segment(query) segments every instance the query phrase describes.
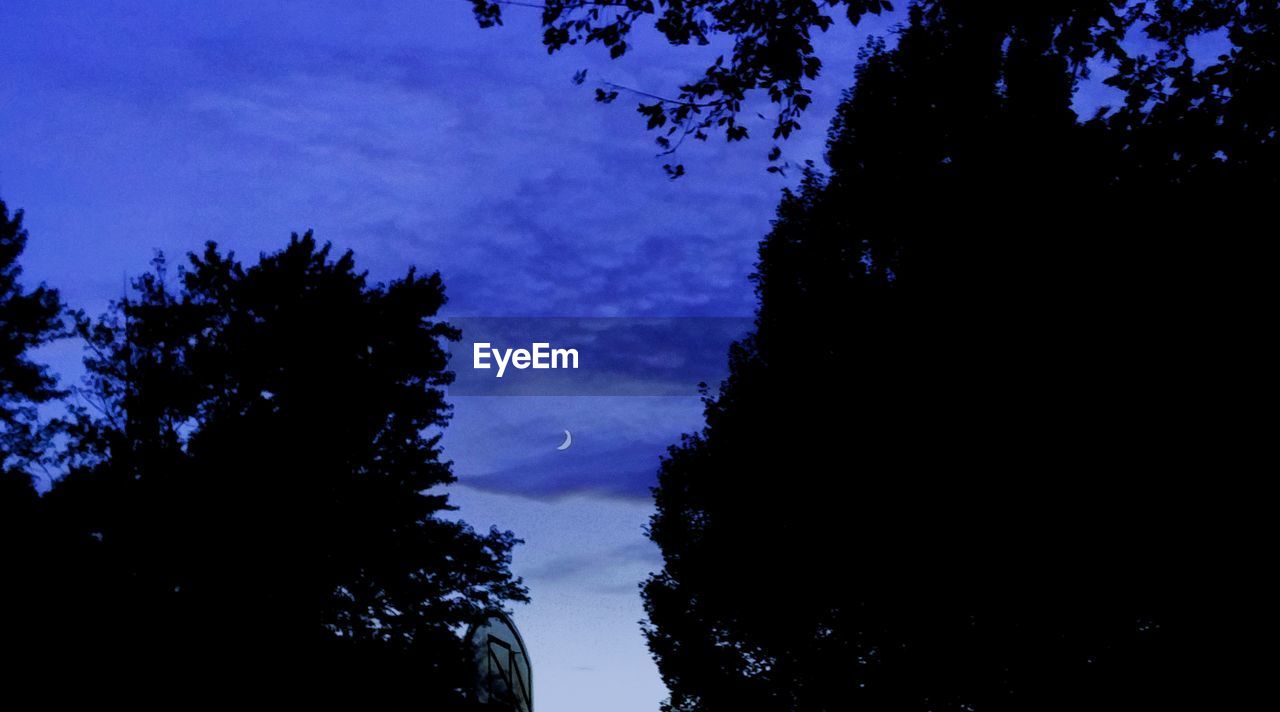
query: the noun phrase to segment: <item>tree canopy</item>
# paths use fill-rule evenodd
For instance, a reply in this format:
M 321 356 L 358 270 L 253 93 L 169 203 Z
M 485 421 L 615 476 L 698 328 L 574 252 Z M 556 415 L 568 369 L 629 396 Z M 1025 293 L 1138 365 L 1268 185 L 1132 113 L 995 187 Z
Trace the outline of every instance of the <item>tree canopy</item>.
M 1274 7 L 1164 2 L 1147 6 L 1150 31 L 1173 47 L 1153 60 L 1124 60 L 1112 84 L 1125 92 L 1124 106 L 1081 121 L 1070 108 L 1080 60 L 1099 50 L 1094 32 L 1071 33 L 1080 3 L 981 4 L 914 3 L 894 48 L 873 40 L 829 134 L 827 175 L 811 167 L 797 189 L 785 193 L 756 265 L 756 329 L 730 353 L 730 377 L 706 401 L 706 427 L 671 449 L 661 468 L 650 535 L 663 551 L 664 565 L 644 586 L 649 644 L 671 693 L 670 710 L 973 709 L 1156 709 L 1184 704 L 1221 669 L 1196 651 L 1215 649 L 1224 669 L 1236 647 L 1217 644 L 1205 632 L 1248 625 L 1238 582 L 1262 518 L 1235 494 L 1238 461 L 1226 454 L 1242 424 L 1228 398 L 1240 335 L 1250 333 L 1245 285 L 1266 278 L 1247 269 L 1238 247 L 1264 214 L 1277 180 L 1275 103 L 1261 98 L 1280 56 Z M 1186 37 L 1210 27 L 1227 27 L 1232 49 L 1206 66 L 1186 61 Z M 1215 486 L 1197 484 L 1186 473 L 1214 473 Z
M 38 407 L 60 395 L 54 378 L 45 367 L 30 357 L 33 349 L 48 343 L 63 333 L 62 306 L 57 291 L 42 285 L 30 290 L 21 283 L 22 269 L 17 261 L 27 245 L 28 235 L 23 226 L 23 213 L 19 210 L 11 216 L 5 203 L 0 200 L 0 570 L 12 573 L 23 571 L 34 552 L 34 526 L 38 499 L 33 475 L 43 475 L 50 456 L 52 428 L 39 417 Z M 12 611 L 15 593 L 8 585 L 0 587 L 0 611 Z
M 43 285 L 28 290 L 20 283 L 22 272 L 18 259 L 26 247 L 28 235 L 22 224 L 24 215 L 20 210 L 11 216 L 5 203 L 0 200 L 0 469 L 28 466 L 41 459 L 43 444 L 35 406 L 59 396 L 55 380 L 46 367 L 30 359 L 30 351 L 55 339 L 62 333 L 61 306 L 58 292 Z M 11 472 L 9 476 L 24 477 Z
M 39 502 L 44 546 L 36 575 L 40 590 L 29 599 L 31 645 L 89 679 L 118 680 L 143 671 L 151 678 L 144 693 L 166 704 L 195 704 L 211 684 L 228 694 L 245 694 L 256 686 L 274 698 L 334 708 L 344 705 L 453 705 L 474 674 L 458 631 L 510 602 L 526 601 L 526 590 L 508 569 L 515 538 L 509 531 L 479 533 L 451 517 L 445 486 L 454 481 L 449 462 L 440 460 L 439 437 L 450 413 L 440 388 L 452 379 L 441 340 L 458 338 L 455 329 L 433 318 L 445 299 L 440 276 L 409 273 L 386 284 L 370 284 L 349 252 L 337 256 L 307 233 L 249 266 L 211 244 L 172 277 L 162 257 L 104 317 L 76 316 L 77 330 L 88 345 L 87 374 L 67 430 L 69 470 Z
M 824 67 L 812 37 L 842 21 L 858 24 L 864 17 L 896 10 L 889 0 L 771 0 L 765 3 L 736 0 L 547 0 L 527 3 L 504 0 L 471 0 L 479 24 L 486 28 L 502 22 L 504 8 L 540 10 L 544 44 L 550 54 L 570 45 L 600 44 L 615 60 L 630 51 L 633 32 L 654 32 L 672 46 L 706 45 L 721 38 L 733 46 L 697 76 L 674 88 L 600 86 L 595 99 L 607 103 L 618 99 L 620 91 L 639 97 L 638 110 L 665 155 L 690 136 L 701 141 L 718 134 L 733 142 L 747 138 L 751 132 L 744 112 L 755 94 L 778 106 L 768 129 L 775 143 L 791 136 L 812 99 L 811 85 Z M 1171 119 L 1184 123 L 1216 112 L 1211 90 L 1247 86 L 1262 92 L 1271 70 L 1259 48 L 1270 40 L 1274 10 L 1269 3 L 1240 3 L 1227 0 L 1198 0 L 1184 3 L 1165 0 L 1060 0 L 1030 4 L 1010 0 L 977 4 L 950 0 L 930 0 L 909 5 L 925 16 L 947 15 L 953 22 L 979 22 L 989 36 L 973 47 L 986 52 L 985 58 L 972 57 L 966 82 L 989 83 L 1001 56 L 1045 48 L 1051 55 L 1045 58 L 1068 63 L 1061 81 L 1072 82 L 1089 74 L 1097 59 L 1119 70 L 1112 83 L 1127 90 L 1128 109 L 1148 115 L 1151 100 Z M 1239 52 L 1226 73 L 1202 75 L 1196 81 L 1211 93 L 1198 98 L 1184 86 L 1196 71 L 1188 60 L 1187 40 L 1215 30 L 1229 33 Z M 781 170 L 782 151 L 776 144 L 770 151 L 771 170 Z M 1156 50 L 1144 51 L 1133 39 L 1143 35 Z M 665 166 L 673 178 L 685 172 L 680 163 Z M 1170 104 L 1166 100 L 1176 94 L 1188 104 Z M 1239 106 L 1266 101 L 1261 95 Z

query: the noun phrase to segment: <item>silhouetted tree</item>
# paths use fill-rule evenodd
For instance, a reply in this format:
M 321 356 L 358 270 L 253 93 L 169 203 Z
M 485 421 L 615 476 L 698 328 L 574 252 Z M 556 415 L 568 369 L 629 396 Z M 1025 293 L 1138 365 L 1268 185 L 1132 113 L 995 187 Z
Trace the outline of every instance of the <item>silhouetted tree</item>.
M 31 592 L 27 589 L 33 563 L 39 555 L 40 540 L 35 526 L 38 498 L 32 477 L 36 470 L 42 470 L 48 458 L 51 430 L 40 422 L 37 406 L 59 396 L 55 380 L 45 367 L 31 360 L 29 351 L 57 338 L 63 331 L 60 315 L 62 307 L 57 292 L 42 285 L 30 290 L 23 287 L 18 259 L 26 246 L 28 235 L 22 224 L 23 213 L 19 210 L 11 216 L 4 202 L 0 200 L 0 580 L 0 615 L 10 620 L 21 618 Z
M 57 291 L 42 285 L 28 291 L 20 282 L 22 271 L 17 260 L 26 247 L 28 235 L 22 224 L 23 214 L 21 209 L 11 216 L 4 202 L 0 200 L 0 467 L 10 476 L 23 478 L 9 467 L 26 467 L 43 459 L 45 439 L 38 422 L 36 406 L 59 396 L 55 380 L 46 367 L 30 360 L 29 351 L 56 339 L 62 332 L 61 305 Z
M 778 108 L 772 132 L 774 140 L 785 139 L 800 126 L 797 120 L 813 99 L 805 81 L 816 79 L 823 65 L 810 40 L 814 30 L 824 32 L 836 22 L 828 12 L 840 13 L 856 25 L 863 16 L 894 9 L 889 0 L 790 0 L 755 3 L 715 0 L 550 0 L 539 3 L 507 2 L 503 0 L 471 0 L 478 23 L 484 28 L 501 24 L 503 5 L 541 8 L 543 42 L 550 54 L 570 45 L 600 43 L 614 59 L 621 57 L 630 49 L 630 35 L 636 23 L 649 24 L 672 46 L 707 45 L 720 34 L 733 39 L 733 50 L 727 57 L 721 54 L 702 76 L 680 86 L 677 93 L 669 97 L 606 83 L 596 90 L 596 101 L 612 103 L 623 90 L 644 97 L 638 108 L 650 130 L 660 129 L 662 134 L 655 141 L 668 153 L 689 136 L 703 141 L 712 133 L 723 132 L 729 142 L 746 139 L 750 131 L 738 118 L 752 92 L 763 92 Z M 683 173 L 683 166 L 667 164 L 666 169 L 673 178 Z M 580 73 L 576 78 L 580 84 L 586 74 Z
M 1187 705 L 1217 674 L 1241 661 L 1243 649 L 1215 641 L 1215 633 L 1252 625 L 1239 572 L 1249 569 L 1262 518 L 1234 479 L 1245 471 L 1233 444 L 1249 426 L 1229 399 L 1231 388 L 1252 388 L 1241 340 L 1254 329 L 1240 285 L 1258 281 L 1233 235 L 1251 235 L 1276 188 L 1276 106 L 1261 95 L 1277 85 L 1276 9 L 1213 2 L 1140 4 L 1142 26 L 1165 48 L 1154 58 L 1127 57 L 1090 3 L 919 3 L 914 5 L 895 49 L 871 43 L 830 134 L 827 177 L 809 169 L 797 191 L 786 193 L 757 263 L 757 328 L 730 353 L 731 375 L 706 405 L 706 427 L 670 450 L 660 472 L 650 536 L 662 548 L 665 566 L 644 585 L 649 644 L 671 693 L 671 710 L 826 710 L 1161 709 Z M 1070 107 L 1084 59 L 1105 54 L 1116 59 L 1126 106 L 1081 122 Z M 1233 50 L 1206 67 L 1187 63 L 1186 37 L 1225 27 Z M 1188 474 L 1223 478 L 1210 487 Z
M 484 28 L 502 23 L 503 5 L 540 8 L 544 43 L 550 54 L 570 45 L 600 43 L 614 60 L 627 53 L 634 27 L 650 27 L 672 46 L 707 45 L 716 39 L 732 40 L 732 51 L 719 57 L 699 76 L 667 96 L 655 88 L 627 87 L 606 83 L 596 90 L 595 100 L 610 104 L 624 91 L 642 98 L 638 108 L 649 130 L 658 130 L 657 145 L 668 155 L 688 137 L 702 141 L 719 132 L 730 142 L 747 138 L 751 132 L 741 118 L 757 93 L 778 107 L 770 130 L 773 141 L 785 140 L 800 127 L 799 119 L 813 99 L 808 83 L 817 78 L 824 64 L 813 46 L 813 33 L 826 31 L 840 20 L 856 25 L 866 16 L 895 10 L 890 0 L 771 0 L 764 2 L 742 2 L 738 0 L 546 0 L 537 4 L 502 0 L 471 0 L 478 23 Z M 1038 3 L 1034 10 L 1016 2 L 984 3 L 982 7 L 1010 17 L 1035 14 L 1051 17 L 1060 34 L 1047 40 L 1077 65 L 1099 52 L 1119 52 L 1119 43 L 1132 19 L 1141 15 L 1147 4 L 1116 0 L 1079 0 Z M 946 4 L 968 13 L 965 2 L 932 2 L 931 12 Z M 681 164 L 666 164 L 666 170 L 674 179 L 685 172 Z M 769 154 L 770 162 L 780 161 L 782 152 L 776 144 Z M 580 72 L 574 80 L 582 84 L 586 73 Z M 770 171 L 781 171 L 784 165 L 771 165 Z
M 204 702 L 207 694 L 264 697 L 292 706 L 405 709 L 449 706 L 469 682 L 469 655 L 459 637 L 460 628 L 508 602 L 526 600 L 525 588 L 508 571 L 513 534 L 494 530 L 482 535 L 445 515 L 451 508 L 441 487 L 455 481 L 436 444 L 450 412 L 440 388 L 451 380 L 440 339 L 457 339 L 456 330 L 433 318 L 445 299 L 440 277 L 409 274 L 385 285 L 370 285 L 349 252 L 335 258 L 308 233 L 248 267 L 211 244 L 170 282 L 164 260 L 133 283 L 133 292 L 99 320 L 77 317 L 78 330 L 89 345 L 86 380 L 70 431 L 70 470 L 42 500 L 56 546 L 43 645 L 76 672 L 118 680 L 144 674 L 142 694 L 181 707 Z

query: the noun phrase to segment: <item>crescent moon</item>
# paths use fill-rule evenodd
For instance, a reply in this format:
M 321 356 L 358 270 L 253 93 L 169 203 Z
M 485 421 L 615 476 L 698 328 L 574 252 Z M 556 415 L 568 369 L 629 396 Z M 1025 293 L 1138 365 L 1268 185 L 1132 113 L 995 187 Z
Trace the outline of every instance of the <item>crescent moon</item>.
M 573 440 L 570 431 L 564 430 L 565 438 L 562 444 L 557 447 L 557 450 L 563 451 L 568 449 L 572 444 Z

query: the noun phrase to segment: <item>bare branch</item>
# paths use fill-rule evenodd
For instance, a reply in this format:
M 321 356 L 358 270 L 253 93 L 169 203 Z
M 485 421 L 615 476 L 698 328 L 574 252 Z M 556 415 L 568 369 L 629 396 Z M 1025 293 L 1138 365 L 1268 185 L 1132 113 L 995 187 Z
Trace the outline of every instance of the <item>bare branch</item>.
M 693 102 L 666 97 L 607 81 L 603 81 L 602 84 L 612 89 L 623 91 L 655 100 L 664 103 L 672 104 L 694 108 L 722 108 L 728 103 L 729 99 L 722 99 L 706 103 Z

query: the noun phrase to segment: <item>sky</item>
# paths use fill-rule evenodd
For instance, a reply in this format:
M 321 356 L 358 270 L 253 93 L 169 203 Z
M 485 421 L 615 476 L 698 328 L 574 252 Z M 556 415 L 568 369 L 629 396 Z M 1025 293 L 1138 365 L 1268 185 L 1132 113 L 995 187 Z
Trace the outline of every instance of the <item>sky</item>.
M 549 57 L 541 45 L 536 11 L 508 8 L 506 27 L 479 30 L 465 0 L 397 2 L 13 2 L 5 3 L 5 41 L 0 44 L 0 198 L 25 212 L 31 240 L 23 260 L 27 281 L 57 286 L 70 306 L 99 314 L 160 250 L 175 258 L 211 239 L 249 261 L 306 229 L 354 254 L 375 281 L 401 276 L 410 266 L 442 272 L 449 298 L 445 317 L 531 317 L 750 316 L 755 302 L 748 276 L 781 191 L 796 179 L 766 173 L 767 122 L 749 127 L 766 137 L 735 145 L 686 143 L 679 156 L 689 175 L 671 182 L 628 96 L 607 107 L 590 100 L 600 79 L 660 94 L 697 75 L 725 46 L 671 49 L 644 32 L 624 59 L 611 62 L 599 48 L 573 48 Z M 512 567 L 528 584 L 533 602 L 513 610 L 533 660 L 536 707 L 546 712 L 653 712 L 666 693 L 643 644 L 638 584 L 661 564 L 658 552 L 644 537 L 659 457 L 681 434 L 701 427 L 701 403 L 694 396 L 460 396 L 442 443 L 460 481 L 451 491 L 461 517 L 482 530 L 494 524 L 523 538 Z M 801 132 L 783 147 L 791 161 L 820 160 L 827 127 L 868 33 L 886 33 L 894 19 L 867 19 L 856 31 L 843 23 L 815 40 L 825 66 Z M 80 345 L 68 340 L 40 353 L 70 383 L 79 376 Z M 573 432 L 573 448 L 557 451 L 565 430 Z M 579 69 L 589 70 L 583 87 L 570 80 Z
M 400 277 L 410 266 L 442 272 L 450 302 L 444 316 L 750 316 L 755 302 L 748 276 L 781 190 L 795 181 L 765 172 L 769 141 L 687 143 L 679 157 L 690 173 L 678 181 L 667 180 L 651 138 L 626 95 L 609 107 L 591 101 L 600 80 L 661 92 L 695 76 L 723 47 L 672 49 L 646 34 L 623 60 L 611 61 L 597 48 L 576 48 L 550 57 L 541 45 L 536 12 L 509 8 L 505 27 L 480 30 L 465 0 L 348 3 L 184 2 L 6 2 L 6 39 L 0 50 L 0 198 L 25 212 L 31 240 L 23 260 L 27 280 L 58 286 L 70 306 L 99 314 L 160 250 L 175 258 L 212 240 L 248 259 L 283 246 L 291 232 L 313 229 L 319 238 L 352 250 L 375 281 Z M 513 610 L 534 664 L 535 705 L 546 712 L 653 711 L 666 694 L 641 637 L 639 583 L 661 565 L 658 551 L 644 537 L 660 453 L 701 423 L 701 404 L 695 396 L 459 396 L 442 444 L 460 480 L 451 490 L 461 517 L 479 529 L 494 524 L 523 538 L 512 567 L 528 584 L 533 601 Z M 827 125 L 868 31 L 889 26 L 871 21 L 858 31 L 843 26 L 818 40 L 829 59 L 801 133 L 786 146 L 788 158 L 820 160 Z M 69 383 L 79 376 L 80 345 L 66 340 L 41 354 Z M 558 452 L 564 429 L 573 432 L 574 446 Z M 570 81 L 584 67 L 589 77 L 582 87 Z

